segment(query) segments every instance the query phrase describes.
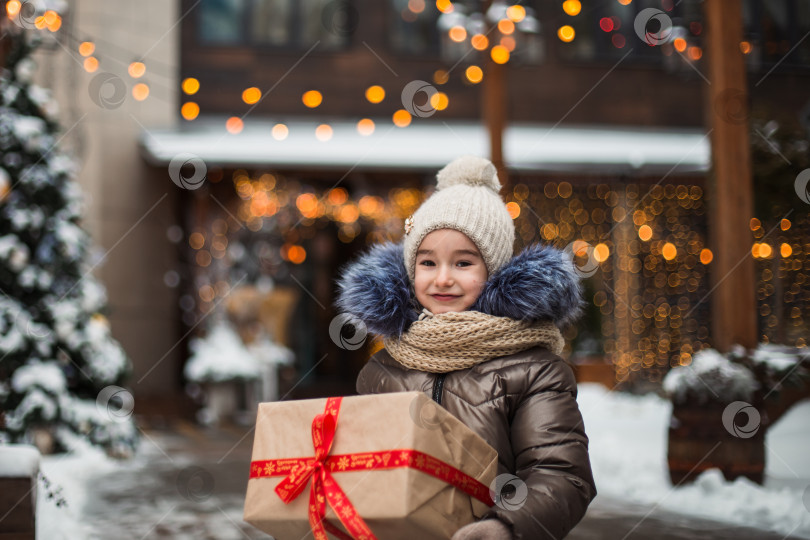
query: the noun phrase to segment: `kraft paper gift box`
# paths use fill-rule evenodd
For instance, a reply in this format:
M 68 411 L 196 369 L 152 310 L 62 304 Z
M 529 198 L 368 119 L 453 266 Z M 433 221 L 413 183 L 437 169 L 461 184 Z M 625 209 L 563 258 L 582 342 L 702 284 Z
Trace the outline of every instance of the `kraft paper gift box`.
M 310 519 L 319 524 L 318 514 L 325 516 L 330 537 L 377 538 L 381 540 L 448 540 L 457 529 L 480 518 L 493 504 L 489 489 L 497 470 L 497 452 L 464 424 L 421 391 L 356 396 L 259 403 L 251 467 L 244 509 L 244 520 L 278 540 L 326 539 L 324 531 L 314 533 Z M 315 477 L 325 488 L 316 488 L 315 496 L 311 499 Z M 321 461 L 316 460 L 316 443 L 321 449 Z M 299 494 L 290 494 L 290 486 L 298 486 Z M 289 504 L 282 501 L 279 491 L 290 498 Z M 338 518 L 333 507 L 337 507 L 347 527 Z M 334 433 L 330 448 L 329 431 Z M 286 478 L 293 472 L 294 483 Z

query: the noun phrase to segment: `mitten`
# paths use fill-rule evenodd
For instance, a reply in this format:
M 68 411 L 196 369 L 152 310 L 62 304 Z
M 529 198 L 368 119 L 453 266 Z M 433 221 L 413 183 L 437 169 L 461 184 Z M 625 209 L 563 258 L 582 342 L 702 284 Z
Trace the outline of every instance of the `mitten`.
M 471 523 L 463 527 L 454 533 L 450 540 L 512 540 L 511 528 L 498 519 L 486 519 L 478 522 Z

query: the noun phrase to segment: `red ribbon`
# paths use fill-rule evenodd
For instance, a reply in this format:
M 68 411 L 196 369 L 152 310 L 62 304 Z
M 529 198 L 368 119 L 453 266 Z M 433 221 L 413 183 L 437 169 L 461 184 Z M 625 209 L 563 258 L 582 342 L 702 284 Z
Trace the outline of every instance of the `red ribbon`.
M 316 540 L 328 540 L 327 530 L 342 540 L 377 540 L 374 535 L 334 479 L 331 473 L 361 470 L 378 470 L 408 467 L 416 469 L 447 482 L 490 507 L 494 504 L 490 496 L 488 487 L 455 467 L 426 453 L 411 449 L 400 449 L 362 453 L 329 455 L 335 433 L 342 397 L 327 398 L 325 413 L 316 415 L 312 424 L 312 435 L 315 457 L 251 461 L 250 478 L 286 476 L 274 489 L 286 505 L 298 497 L 312 478 L 309 507 L 309 521 Z M 351 536 L 348 536 L 335 526 L 325 520 L 327 501 Z

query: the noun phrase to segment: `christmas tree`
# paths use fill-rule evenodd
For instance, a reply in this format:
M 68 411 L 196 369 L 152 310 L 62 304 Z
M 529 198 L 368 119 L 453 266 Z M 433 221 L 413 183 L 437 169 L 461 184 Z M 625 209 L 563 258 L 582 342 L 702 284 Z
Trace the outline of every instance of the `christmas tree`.
M 120 386 L 127 375 L 131 364 L 118 342 L 112 338 L 106 317 L 100 313 L 106 306 L 106 292 L 93 276 L 88 260 L 90 237 L 81 226 L 82 196 L 75 178 L 76 162 L 57 147 L 58 129 L 56 104 L 48 91 L 30 82 L 36 66 L 30 55 L 41 38 L 35 29 L 24 29 L 5 21 L 0 88 L 0 443 L 34 442 L 45 451 L 63 451 L 72 448 L 79 439 L 105 448 L 111 455 L 129 455 L 137 440 L 137 431 L 131 418 L 132 396 Z

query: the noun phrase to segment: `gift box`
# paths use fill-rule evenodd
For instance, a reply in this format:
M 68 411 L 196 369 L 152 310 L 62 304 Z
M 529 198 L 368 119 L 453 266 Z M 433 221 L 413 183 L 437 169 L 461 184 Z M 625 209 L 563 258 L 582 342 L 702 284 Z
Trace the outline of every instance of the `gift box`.
M 401 392 L 344 397 L 261 403 L 258 410 L 252 458 L 244 511 L 244 520 L 278 540 L 328 539 L 326 531 L 341 539 L 428 540 L 449 539 L 455 531 L 479 518 L 494 504 L 489 488 L 497 472 L 497 452 L 469 428 L 422 392 Z

